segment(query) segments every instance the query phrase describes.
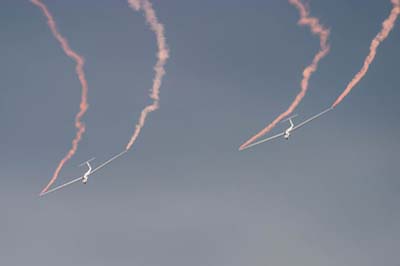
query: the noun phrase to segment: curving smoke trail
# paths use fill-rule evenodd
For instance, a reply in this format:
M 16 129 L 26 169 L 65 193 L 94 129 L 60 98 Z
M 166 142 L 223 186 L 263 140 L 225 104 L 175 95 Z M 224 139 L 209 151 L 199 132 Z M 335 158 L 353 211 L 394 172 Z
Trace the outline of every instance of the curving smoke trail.
M 48 24 L 52 33 L 57 40 L 60 44 L 65 54 L 76 62 L 76 66 L 75 69 L 82 87 L 82 92 L 81 96 L 80 109 L 75 118 L 75 126 L 77 129 L 76 135 L 72 142 L 72 146 L 63 159 L 59 163 L 50 181 L 44 188 L 40 194 L 41 195 L 47 191 L 56 180 L 61 170 L 64 165 L 75 153 L 78 147 L 78 144 L 81 139 L 83 134 L 85 131 L 85 125 L 81 121 L 81 119 L 87 110 L 88 108 L 87 97 L 88 87 L 83 68 L 84 64 L 83 58 L 73 50 L 71 48 L 68 43 L 67 39 L 58 32 L 56 24 L 54 19 L 52 15 L 48 9 L 46 5 L 39 0 L 30 0 L 33 4 L 40 8 L 47 19 Z
M 366 58 L 362 67 L 360 70 L 353 78 L 342 93 L 336 100 L 333 104 L 332 108 L 336 107 L 350 92 L 366 74 L 368 70 L 370 65 L 373 61 L 376 55 L 377 48 L 379 47 L 380 43 L 386 39 L 390 32 L 393 28 L 397 18 L 400 13 L 400 0 L 391 0 L 393 7 L 389 16 L 382 24 L 382 29 L 375 37 L 372 41 L 370 47 L 370 51 Z
M 329 30 L 322 26 L 317 18 L 309 16 L 309 11 L 303 3 L 299 0 L 289 0 L 289 2 L 297 8 L 300 14 L 300 19 L 298 23 L 300 25 L 305 25 L 310 27 L 312 33 L 319 36 L 320 40 L 320 49 L 314 57 L 311 64 L 306 67 L 303 72 L 303 78 L 301 82 L 301 91 L 297 95 L 294 100 L 286 111 L 282 113 L 266 127 L 248 140 L 240 146 L 239 151 L 244 149 L 253 142 L 267 133 L 274 127 L 284 118 L 291 114 L 301 101 L 305 95 L 308 88 L 309 80 L 311 76 L 317 69 L 319 61 L 326 56 L 329 52 L 330 48 L 328 42 Z
M 131 138 L 126 147 L 126 150 L 129 150 L 136 140 L 139 135 L 141 130 L 143 127 L 148 114 L 158 109 L 159 107 L 159 93 L 162 79 L 165 74 L 164 66 L 169 56 L 169 51 L 166 42 L 163 25 L 159 22 L 156 15 L 151 3 L 147 0 L 127 0 L 130 6 L 137 11 L 143 9 L 145 17 L 147 22 L 150 26 L 151 30 L 155 33 L 157 42 L 158 50 L 158 60 L 154 68 L 155 72 L 155 76 L 153 80 L 150 97 L 153 99 L 153 103 L 145 107 L 142 111 L 140 115 L 138 123 L 136 125 L 135 130 Z

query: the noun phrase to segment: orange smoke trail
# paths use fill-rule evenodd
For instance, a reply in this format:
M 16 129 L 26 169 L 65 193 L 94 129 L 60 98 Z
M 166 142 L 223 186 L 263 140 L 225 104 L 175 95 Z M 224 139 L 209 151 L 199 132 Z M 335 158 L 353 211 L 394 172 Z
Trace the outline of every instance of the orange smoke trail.
M 391 0 L 393 7 L 389 16 L 382 24 L 382 29 L 375 37 L 372 41 L 370 47 L 370 51 L 364 62 L 364 63 L 361 69 L 353 78 L 347 86 L 341 95 L 335 101 L 332 106 L 333 108 L 337 106 L 350 92 L 366 74 L 368 70 L 370 65 L 373 61 L 376 55 L 377 49 L 381 42 L 385 40 L 394 26 L 397 18 L 400 13 L 400 0 Z
M 317 18 L 309 16 L 309 10 L 305 6 L 300 0 L 288 0 L 293 5 L 299 10 L 300 16 L 299 25 L 306 25 L 310 27 L 312 33 L 318 35 L 320 39 L 320 49 L 313 59 L 312 63 L 305 68 L 303 72 L 303 78 L 301 82 L 301 90 L 295 98 L 287 110 L 278 116 L 275 120 L 262 130 L 256 134 L 240 146 L 239 150 L 243 150 L 245 148 L 257 139 L 269 132 L 278 123 L 284 118 L 291 114 L 301 101 L 305 95 L 308 88 L 309 80 L 311 76 L 317 69 L 319 61 L 323 58 L 328 54 L 330 49 L 328 44 L 329 30 L 322 26 Z
M 150 96 L 153 100 L 153 103 L 145 107 L 142 111 L 137 124 L 136 125 L 135 130 L 131 138 L 126 147 L 126 150 L 129 150 L 136 140 L 139 135 L 141 130 L 143 127 L 148 114 L 158 109 L 159 107 L 159 93 L 162 79 L 165 74 L 164 66 L 169 56 L 169 51 L 167 47 L 166 40 L 164 34 L 164 28 L 162 24 L 158 20 L 154 10 L 151 3 L 147 0 L 127 0 L 130 6 L 137 11 L 143 9 L 146 20 L 149 24 L 151 29 L 156 35 L 158 50 L 158 60 L 154 68 L 155 72 L 155 76 L 153 80 L 153 83 Z
M 77 129 L 76 135 L 72 142 L 72 147 L 65 156 L 59 163 L 54 173 L 52 178 L 42 191 L 41 195 L 47 191 L 56 180 L 61 170 L 64 165 L 75 153 L 77 149 L 79 141 L 81 140 L 82 136 L 85 131 L 85 125 L 81 121 L 82 116 L 83 116 L 88 108 L 87 97 L 88 87 L 83 68 L 84 64 L 83 58 L 70 48 L 67 40 L 58 32 L 56 24 L 54 19 L 52 15 L 48 9 L 46 5 L 39 0 L 31 0 L 32 3 L 40 8 L 44 14 L 48 21 L 47 21 L 52 33 L 57 40 L 60 44 L 65 54 L 76 62 L 76 72 L 82 87 L 82 92 L 80 105 L 80 109 L 75 118 L 75 126 Z

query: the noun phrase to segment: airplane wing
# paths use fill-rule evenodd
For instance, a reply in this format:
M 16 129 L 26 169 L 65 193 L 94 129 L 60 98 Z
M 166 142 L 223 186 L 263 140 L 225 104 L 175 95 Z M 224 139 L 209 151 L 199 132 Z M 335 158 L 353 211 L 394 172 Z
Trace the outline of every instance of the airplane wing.
M 329 111 L 333 109 L 331 107 L 315 115 L 308 119 L 297 125 L 293 128 L 293 131 L 301 127 L 323 115 Z
M 127 150 L 125 150 L 120 153 L 114 156 L 105 162 L 98 166 L 94 169 L 91 171 L 90 175 L 99 170 L 116 159 L 121 156 L 127 152 Z
M 285 133 L 283 132 L 278 134 L 267 138 L 253 143 L 245 147 L 243 150 L 257 145 L 271 140 L 278 138 L 284 135 Z
M 58 190 L 68 186 L 77 182 L 83 179 L 83 175 L 79 177 L 74 179 L 66 183 L 49 190 L 42 194 L 40 195 L 42 196 Z M 89 175 L 89 176 L 91 175 L 113 161 L 127 152 L 127 150 L 125 150 L 120 153 L 114 156 L 105 162 L 93 169 Z
M 83 176 L 81 176 L 79 177 L 74 179 L 66 183 L 49 190 L 39 196 L 43 196 L 45 195 L 53 192 L 68 186 L 79 181 L 83 179 Z

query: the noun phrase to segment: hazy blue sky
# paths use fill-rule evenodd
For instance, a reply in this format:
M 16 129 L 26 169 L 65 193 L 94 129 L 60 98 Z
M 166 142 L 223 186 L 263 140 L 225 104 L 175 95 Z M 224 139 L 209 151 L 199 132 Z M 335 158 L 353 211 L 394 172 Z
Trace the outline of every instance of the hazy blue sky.
M 3 0 L 0 12 L 0 70 L 1 76 L 0 99 L 0 212 L 0 265 L 68 265 L 218 266 L 261 265 L 354 266 L 399 266 L 400 229 L 399 118 L 400 25 L 396 27 L 380 48 L 376 59 L 366 77 L 334 112 L 295 133 L 288 142 L 278 140 L 245 152 L 236 151 L 240 144 L 268 123 L 288 106 L 299 89 L 302 69 L 309 63 L 318 48 L 318 39 L 305 27 L 298 27 L 298 11 L 285 0 L 152 1 L 160 20 L 164 24 L 171 55 L 161 92 L 161 109 L 151 114 L 140 137 L 131 152 L 92 177 L 87 186 L 76 185 L 43 198 L 37 196 L 68 149 L 75 132 L 73 120 L 78 108 L 81 90 L 74 71 L 74 62 L 66 57 L 51 34 L 40 10 L 28 1 Z M 123 0 L 77 1 L 45 0 L 56 19 L 61 33 L 67 37 L 72 47 L 86 58 L 90 108 L 84 118 L 87 131 L 76 155 L 62 171 L 59 184 L 85 171 L 76 165 L 95 155 L 97 164 L 123 149 L 131 136 L 140 111 L 149 101 L 148 90 L 151 86 L 156 49 L 154 35 L 148 28 L 141 13 L 133 12 Z M 329 106 L 360 67 L 368 51 L 370 41 L 380 29 L 391 8 L 390 0 L 315 0 L 309 2 L 312 13 L 331 29 L 331 53 L 321 62 L 319 70 L 311 79 L 309 92 L 296 112 L 300 121 Z

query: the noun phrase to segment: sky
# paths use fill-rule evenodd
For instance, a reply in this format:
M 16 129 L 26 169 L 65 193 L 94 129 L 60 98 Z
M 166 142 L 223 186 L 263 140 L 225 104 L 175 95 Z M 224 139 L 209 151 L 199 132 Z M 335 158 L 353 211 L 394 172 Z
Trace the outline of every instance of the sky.
M 160 96 L 160 109 L 150 114 L 141 134 L 131 151 L 91 177 L 86 187 L 78 184 L 44 197 L 38 195 L 67 151 L 75 134 L 74 117 L 78 109 L 81 88 L 74 72 L 74 62 L 65 56 L 50 32 L 41 11 L 28 1 L 3 0 L 0 12 L 0 74 L 0 148 L 0 265 L 142 265 L 146 266 L 297 265 L 317 266 L 350 265 L 354 266 L 399 265 L 400 183 L 397 166 L 400 148 L 398 71 L 400 59 L 400 27 L 398 23 L 382 45 L 366 77 L 334 111 L 296 132 L 288 141 L 278 140 L 240 152 L 237 147 L 287 108 L 298 91 L 303 68 L 308 65 L 319 46 L 318 38 L 311 35 L 308 28 L 297 26 L 298 11 L 286 1 L 227 0 L 215 1 L 152 1 L 159 19 L 164 25 L 170 52 Z M 132 133 L 142 108 L 152 101 L 148 96 L 156 60 L 156 41 L 142 14 L 131 10 L 126 1 L 45 1 L 57 21 L 60 32 L 69 40 L 70 46 L 86 59 L 85 68 L 89 86 L 89 109 L 84 119 L 87 129 L 76 155 L 61 172 L 58 185 L 80 175 L 84 170 L 77 165 L 93 156 L 98 164 L 124 149 Z M 318 71 L 311 78 L 308 93 L 297 109 L 295 121 L 300 121 L 330 106 L 361 66 L 372 39 L 391 10 L 391 1 L 356 0 L 308 1 L 311 13 L 330 29 L 331 53 L 321 61 Z M 271 134 L 283 129 L 286 125 L 280 124 Z

